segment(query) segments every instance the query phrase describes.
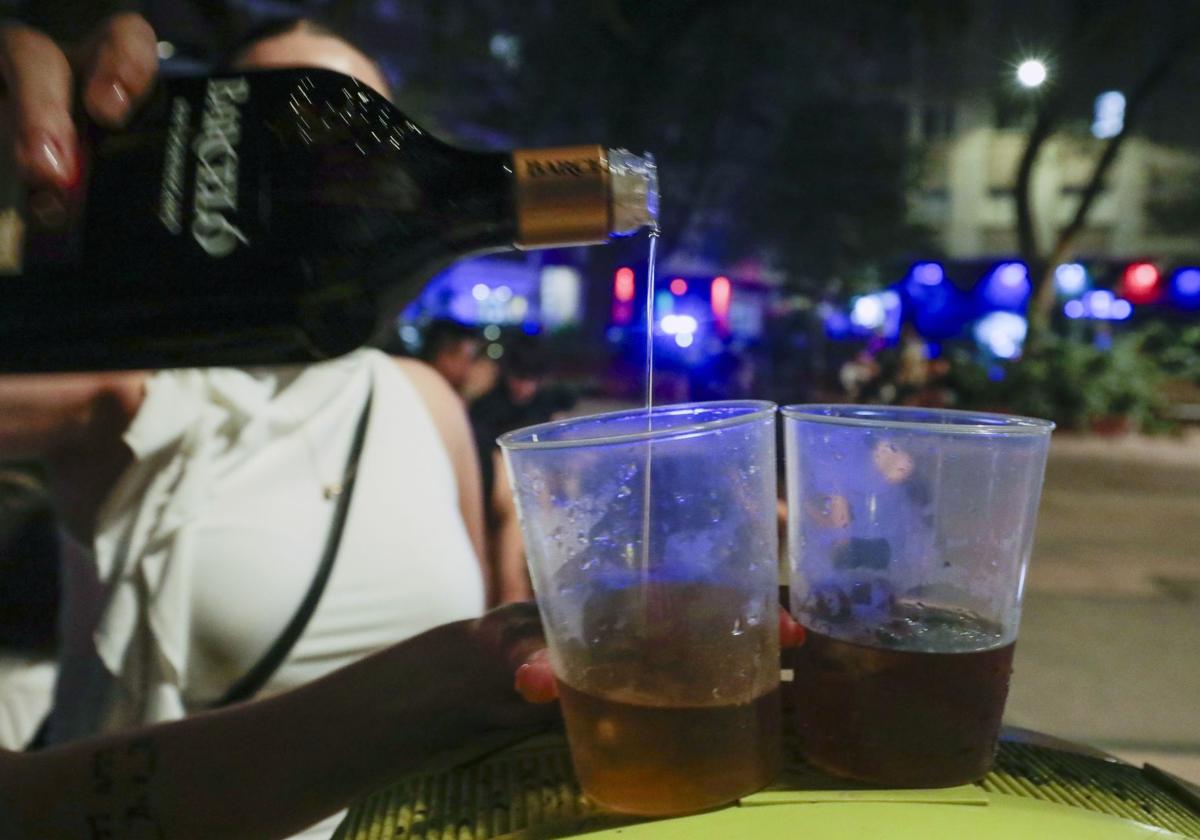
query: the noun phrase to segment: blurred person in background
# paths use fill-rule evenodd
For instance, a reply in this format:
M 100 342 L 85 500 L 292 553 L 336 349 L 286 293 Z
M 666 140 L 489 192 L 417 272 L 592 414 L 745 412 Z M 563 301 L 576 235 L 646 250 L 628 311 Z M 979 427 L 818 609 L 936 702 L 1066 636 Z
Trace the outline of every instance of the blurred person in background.
M 462 390 L 461 395 L 468 405 L 474 402 L 487 393 L 494 387 L 499 377 L 500 365 L 485 354 L 480 354 L 473 363 Z
M 705 363 L 694 368 L 691 377 L 691 399 L 697 401 L 748 399 L 756 396 L 756 371 L 753 358 L 747 352 L 738 350 L 732 346 L 726 346 Z
M 443 376 L 457 394 L 463 395 L 466 389 L 474 367 L 479 357 L 482 342 L 480 336 L 470 327 L 452 319 L 436 319 L 427 326 L 423 334 L 419 358 Z
M 505 432 L 557 418 L 573 408 L 575 395 L 564 386 L 546 382 L 549 368 L 541 343 L 534 337 L 521 334 L 508 343 L 500 360 L 498 376 L 492 388 L 469 406 L 469 412 L 480 464 L 485 503 L 488 552 L 496 604 L 529 599 L 533 593 L 527 570 L 522 539 L 511 486 L 496 439 Z
M 896 401 L 901 404 L 910 405 L 920 404 L 921 396 L 925 391 L 931 377 L 931 369 L 928 346 L 924 339 L 911 323 L 905 323 L 901 331 L 895 380 L 896 390 Z
M 487 590 L 478 464 L 463 403 L 436 372 L 416 361 L 364 349 L 328 362 L 297 368 L 207 369 L 0 377 L 0 457 L 42 460 L 63 532 L 63 620 L 54 708 L 43 730 L 48 745 L 176 718 L 210 707 L 262 662 L 311 592 L 328 545 L 334 545 L 332 572 L 303 631 L 258 692 L 261 697 L 290 689 L 429 628 L 482 614 Z M 90 37 L 74 68 L 56 43 L 37 31 L 14 24 L 0 29 L 0 62 L 9 95 L 6 117 L 13 124 L 19 170 L 33 192 L 53 196 L 75 180 L 81 154 L 71 117 L 73 90 L 94 121 L 118 126 L 153 83 L 157 69 L 156 38 L 148 22 L 135 14 L 112 17 Z M 286 20 L 253 33 L 233 51 L 232 68 L 321 66 L 347 73 L 386 93 L 387 84 L 375 63 L 333 32 L 306 20 Z M 340 539 L 332 539 L 337 502 L 353 476 L 355 487 Z M 360 425 L 364 430 L 361 460 L 348 471 L 348 456 Z M 313 830 L 311 836 L 328 836 L 332 822 Z
M 853 402 L 868 399 L 881 375 L 882 369 L 874 354 L 864 348 L 855 353 L 853 357 L 843 362 L 838 371 L 838 379 L 847 400 Z

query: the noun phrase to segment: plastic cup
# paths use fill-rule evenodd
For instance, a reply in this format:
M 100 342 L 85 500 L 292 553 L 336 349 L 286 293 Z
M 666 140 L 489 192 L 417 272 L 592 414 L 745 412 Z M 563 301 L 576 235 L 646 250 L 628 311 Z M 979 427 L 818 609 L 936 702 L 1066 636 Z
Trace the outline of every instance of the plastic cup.
M 520 517 L 528 561 L 558 685 L 572 757 L 582 789 L 600 805 L 619 812 L 657 816 L 694 812 L 728 803 L 769 783 L 777 773 L 780 757 L 778 598 L 774 404 L 745 401 L 675 405 L 590 416 L 521 429 L 500 438 Z
M 1007 692 L 1052 423 L 1039 419 L 935 409 L 832 405 L 794 405 L 783 408 L 788 510 L 791 613 L 809 631 L 804 646 L 795 653 L 792 701 L 801 748 L 810 764 L 832 774 L 896 788 L 933 787 L 966 783 L 983 777 L 992 765 Z

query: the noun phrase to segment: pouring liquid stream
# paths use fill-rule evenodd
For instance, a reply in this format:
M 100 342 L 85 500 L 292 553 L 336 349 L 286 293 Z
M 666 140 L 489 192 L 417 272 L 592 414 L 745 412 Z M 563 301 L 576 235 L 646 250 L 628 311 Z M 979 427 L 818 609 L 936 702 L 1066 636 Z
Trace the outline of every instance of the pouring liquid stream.
M 654 308 L 657 247 L 660 235 L 660 230 L 656 224 L 649 232 L 647 275 L 646 308 L 646 432 L 653 432 L 653 366 L 654 344 Z M 644 625 L 650 621 L 645 598 L 649 583 L 651 533 L 650 528 L 653 441 L 648 438 L 646 442 L 645 462 L 643 468 L 643 510 L 641 540 L 642 613 L 641 617 Z
M 647 270 L 646 313 L 646 373 L 645 377 L 646 393 L 647 431 L 652 431 L 653 386 L 654 324 L 654 306 L 656 263 L 656 254 L 660 231 L 656 224 L 649 232 L 649 244 Z

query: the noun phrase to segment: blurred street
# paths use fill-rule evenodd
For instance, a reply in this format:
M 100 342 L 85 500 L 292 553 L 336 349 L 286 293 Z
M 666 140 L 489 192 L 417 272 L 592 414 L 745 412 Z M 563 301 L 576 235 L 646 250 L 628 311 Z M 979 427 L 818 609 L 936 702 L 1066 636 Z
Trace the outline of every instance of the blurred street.
M 1194 781 L 1200 781 L 1200 438 L 1194 435 L 1185 440 L 1078 438 L 1056 433 L 1052 446 L 1005 722 L 1099 747 L 1136 763 L 1148 762 Z

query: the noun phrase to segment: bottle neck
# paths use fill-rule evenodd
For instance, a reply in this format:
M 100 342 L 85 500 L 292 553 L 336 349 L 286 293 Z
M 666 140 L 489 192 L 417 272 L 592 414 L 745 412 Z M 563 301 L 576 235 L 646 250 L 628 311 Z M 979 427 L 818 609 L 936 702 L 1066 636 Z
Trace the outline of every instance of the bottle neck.
M 614 230 L 612 214 L 612 187 L 610 169 L 605 150 L 599 145 L 587 145 L 514 151 L 512 155 L 514 194 L 518 237 L 515 244 L 522 248 L 536 248 L 604 243 Z
M 655 222 L 657 207 L 657 183 L 652 160 L 639 158 L 621 150 L 608 150 L 598 145 L 520 149 L 508 154 L 452 151 L 438 181 L 437 200 L 454 224 L 443 228 L 454 232 L 442 241 L 457 253 L 514 246 L 526 249 L 600 244 Z

